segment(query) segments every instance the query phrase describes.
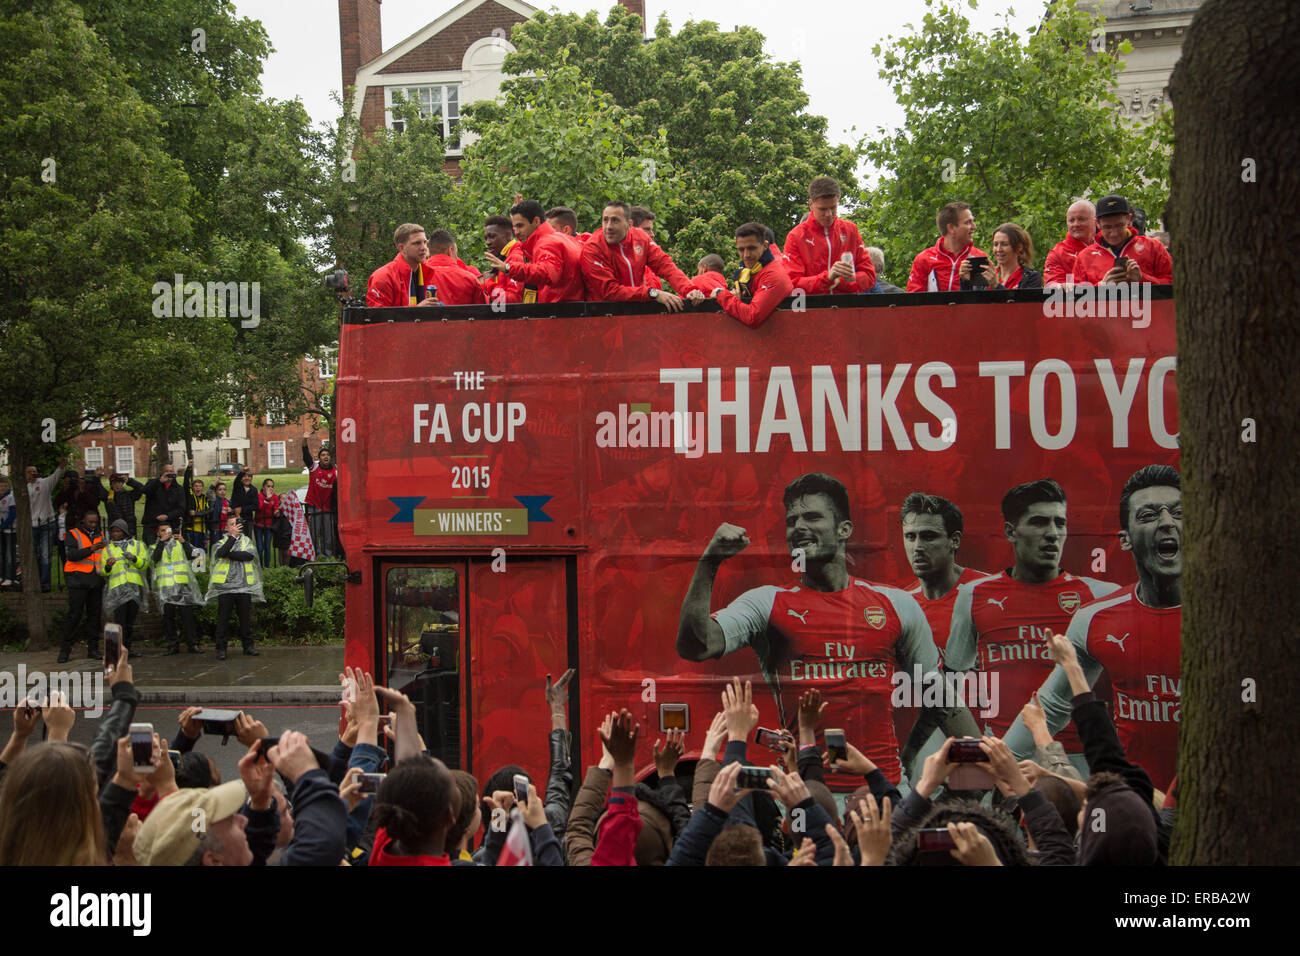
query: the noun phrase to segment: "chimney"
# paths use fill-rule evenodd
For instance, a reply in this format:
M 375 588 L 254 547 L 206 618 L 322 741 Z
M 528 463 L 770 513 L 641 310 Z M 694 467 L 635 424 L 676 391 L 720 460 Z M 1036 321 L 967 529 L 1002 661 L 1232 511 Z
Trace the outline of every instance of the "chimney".
M 361 65 L 379 56 L 382 51 L 380 6 L 383 0 L 338 0 L 342 75 L 342 91 L 346 94 L 347 89 L 356 85 L 356 75 Z
M 646 18 L 645 4 L 644 0 L 619 0 L 620 5 L 626 9 L 630 13 L 640 16 L 643 24 L 643 35 L 648 35 L 648 25 Z

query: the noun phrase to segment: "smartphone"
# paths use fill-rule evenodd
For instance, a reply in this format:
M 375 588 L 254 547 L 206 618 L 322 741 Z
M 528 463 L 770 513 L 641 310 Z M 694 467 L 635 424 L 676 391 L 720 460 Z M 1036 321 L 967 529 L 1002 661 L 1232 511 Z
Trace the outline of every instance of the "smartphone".
M 152 723 L 131 723 L 129 729 L 130 744 L 132 753 L 133 769 L 135 773 L 145 775 L 152 774 L 156 769 L 152 762 L 153 750 L 153 735 L 154 731 Z
M 981 740 L 968 738 L 953 741 L 949 748 L 948 755 L 948 761 L 952 763 L 979 763 L 988 761 L 988 756 L 980 747 Z
M 364 773 L 360 775 L 360 787 L 359 792 L 363 794 L 373 794 L 377 793 L 386 776 L 384 773 Z
M 766 783 L 771 777 L 771 772 L 769 768 L 747 765 L 742 765 L 736 783 L 737 789 L 755 789 L 765 792 L 770 791 Z
M 787 732 L 758 727 L 755 732 L 754 743 L 763 746 L 780 753 L 784 753 L 787 745 L 791 738 Z
M 240 712 L 236 710 L 212 709 L 204 708 L 194 715 L 193 719 L 201 723 L 204 734 L 218 734 L 228 736 L 235 734 L 234 723 Z
M 114 668 L 117 664 L 119 659 L 122 635 L 122 626 L 115 623 L 109 623 L 104 626 L 103 638 L 104 642 L 104 661 L 106 670 Z
M 1116 258 L 1114 267 L 1126 271 L 1128 266 L 1129 258 L 1124 256 L 1121 256 Z
M 169 749 L 167 752 L 170 760 L 174 769 L 179 769 L 182 755 L 180 751 Z
M 529 778 L 521 774 L 515 774 L 513 777 L 513 790 L 516 802 L 527 805 L 529 794 Z
M 971 287 L 983 289 L 987 288 L 988 281 L 982 271 L 989 261 L 987 256 L 969 256 L 967 260 L 971 263 L 970 276 Z
M 827 729 L 823 733 L 827 757 L 833 762 L 844 759 L 847 755 L 845 734 L 843 729 Z
M 949 851 L 955 848 L 955 843 L 951 834 L 945 827 L 935 829 L 921 829 L 917 831 L 917 864 L 923 866 L 961 866 L 960 861 L 954 858 Z

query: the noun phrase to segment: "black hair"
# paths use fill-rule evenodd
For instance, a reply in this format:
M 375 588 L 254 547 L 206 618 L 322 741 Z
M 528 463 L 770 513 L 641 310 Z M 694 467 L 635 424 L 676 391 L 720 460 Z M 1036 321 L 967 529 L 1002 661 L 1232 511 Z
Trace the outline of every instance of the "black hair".
M 975 801 L 963 798 L 953 798 L 936 806 L 915 826 L 896 837 L 886 865 L 918 865 L 917 833 L 921 829 L 946 828 L 949 823 L 968 822 L 974 824 L 992 845 L 1003 866 L 1032 864 L 1018 827 L 1006 811 L 987 808 Z
M 619 207 L 622 210 L 624 218 L 630 221 L 631 217 L 631 208 L 628 203 L 620 200 L 612 200 L 605 203 L 603 208 Z
M 1043 478 L 1012 487 L 1004 496 L 1001 503 L 1001 509 L 1004 519 L 1009 523 L 1015 525 L 1033 504 L 1047 502 L 1066 503 L 1066 495 L 1060 485 L 1052 478 Z
M 761 244 L 766 244 L 766 227 L 762 224 L 756 221 L 752 221 L 743 224 L 735 230 L 735 238 L 741 238 L 747 236 L 751 236 L 757 238 Z
M 392 839 L 400 841 L 407 850 L 425 841 L 440 829 L 448 829 L 448 810 L 458 811 L 459 793 L 451 773 L 441 761 L 423 754 L 403 759 L 387 774 L 376 797 L 372 815 L 378 827 L 383 827 Z
M 1181 479 L 1178 471 L 1171 466 L 1152 464 L 1142 468 L 1129 477 L 1124 486 L 1120 497 L 1119 508 L 1120 530 L 1128 531 L 1129 503 L 1132 495 L 1136 492 L 1147 488 L 1165 486 L 1181 489 Z
M 783 495 L 783 505 L 787 509 L 799 498 L 814 494 L 825 494 L 831 501 L 837 523 L 850 519 L 850 506 L 847 490 L 844 484 L 837 479 L 824 473 L 808 473 L 798 477 L 787 486 Z
M 484 223 L 484 227 L 495 227 L 504 229 L 508 232 L 512 231 L 512 224 L 508 217 L 501 215 L 488 216 Z
M 455 245 L 455 239 L 453 235 L 450 231 L 443 229 L 437 229 L 428 238 L 428 243 L 429 249 L 432 254 L 443 254 L 450 250 L 451 247 Z
M 909 514 L 922 515 L 936 515 L 941 517 L 946 535 L 950 536 L 964 531 L 964 523 L 962 513 L 953 503 L 942 497 L 921 492 L 911 492 L 903 501 L 900 520 L 904 520 Z
M 771 227 L 764 226 L 764 239 L 769 245 L 776 243 L 776 236 Z
M 517 773 L 528 777 L 531 783 L 531 777 L 522 767 L 515 765 L 506 765 L 493 772 L 485 781 L 482 792 L 484 797 L 490 797 L 495 791 L 508 791 L 513 792 L 513 778 Z
M 545 213 L 543 206 L 536 200 L 526 199 L 510 208 L 510 215 L 521 215 L 526 221 L 531 222 L 535 219 L 544 221 Z
M 214 782 L 208 757 L 196 751 L 190 751 L 181 755 L 180 761 L 175 773 L 175 778 L 177 786 L 182 789 L 195 788 L 207 789 L 213 786 Z

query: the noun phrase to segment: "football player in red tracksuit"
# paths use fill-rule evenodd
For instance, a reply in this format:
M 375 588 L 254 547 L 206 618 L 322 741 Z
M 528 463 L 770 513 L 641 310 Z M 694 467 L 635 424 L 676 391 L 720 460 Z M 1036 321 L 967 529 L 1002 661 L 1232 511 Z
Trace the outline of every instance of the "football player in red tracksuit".
M 736 232 L 736 242 L 742 265 L 742 271 L 735 294 L 724 288 L 714 289 L 711 294 L 727 314 L 752 328 L 761 325 L 793 289 L 793 284 L 781 260 L 773 255 L 765 240 L 765 227 L 755 221 L 740 226 Z
M 726 267 L 722 258 L 716 254 L 708 254 L 698 262 L 696 276 L 693 281 L 693 286 L 707 296 L 711 294 L 713 290 L 726 288 L 727 282 L 722 270 Z
M 484 238 L 487 251 L 503 259 L 521 261 L 518 241 L 514 240 L 511 219 L 497 215 L 487 218 L 484 227 Z M 499 301 L 503 304 L 521 303 L 523 295 L 523 283 L 507 275 L 504 270 L 492 269 L 482 278 L 483 289 L 489 304 Z
M 606 205 L 602 214 L 602 228 L 584 244 L 581 263 L 587 301 L 657 301 L 669 311 L 680 311 L 683 307 L 682 297 L 692 293 L 697 300 L 703 297 L 670 257 L 641 230 L 631 226 L 629 206 L 619 200 Z M 668 280 L 677 294 L 647 286 L 645 276 L 647 267 Z
M 969 205 L 963 202 L 951 202 L 940 209 L 936 220 L 940 235 L 935 245 L 924 250 L 915 257 L 905 292 L 956 291 L 960 289 L 961 269 L 965 259 L 971 255 L 982 256 L 988 255 L 973 245 L 975 222 Z
M 1129 477 L 1120 497 L 1121 544 L 1134 555 L 1139 582 L 1084 606 L 1072 617 L 1066 632 L 1090 686 L 1095 684 L 1103 668 L 1109 676 L 1113 697 L 1112 711 L 1115 727 L 1128 759 L 1148 772 L 1158 789 L 1165 788 L 1176 774 L 1181 701 L 1180 655 L 1181 597 L 1181 485 L 1179 473 L 1170 466 L 1149 465 Z M 1063 668 L 1058 664 L 1038 692 L 1049 732 L 1054 735 L 1070 723 L 1073 694 Z M 1019 717 L 1004 739 L 1008 747 L 1021 759 L 1033 756 L 1034 740 Z
M 411 222 L 398 226 L 394 236 L 397 252 L 395 258 L 372 273 L 368 281 L 366 301 L 367 307 L 402 307 L 419 304 L 427 295 L 418 266 L 428 257 L 428 242 L 423 226 Z
M 899 780 L 901 765 L 893 727 L 892 676 L 898 670 L 910 675 L 918 665 L 925 676 L 937 673 L 938 655 L 925 617 L 916 601 L 903 590 L 851 577 L 845 563 L 846 546 L 853 532 L 848 495 L 843 483 L 826 474 L 804 474 L 787 486 L 783 496 L 786 544 L 804 568 L 800 582 L 784 587 L 765 585 L 743 592 L 727 606 L 711 613 L 714 582 L 722 563 L 749 545 L 746 529 L 725 522 L 717 530 L 700 558 L 682 606 L 676 648 L 683 659 L 700 662 L 752 647 L 772 694 L 771 703 L 755 689 L 753 696 L 765 727 L 791 727 L 796 719 L 799 696 L 814 688 L 830 701 L 826 724 L 845 728 L 847 737 L 895 784 Z M 935 726 L 950 719 L 949 711 L 926 705 L 920 710 Z M 832 780 L 853 787 L 862 781 Z M 950 710 L 966 710 L 960 703 Z
M 591 234 L 578 232 L 578 224 L 576 214 L 569 206 L 557 206 L 547 211 L 546 216 L 547 221 L 556 231 L 574 238 L 583 244 L 589 239 Z
M 432 301 L 446 305 L 461 305 L 484 304 L 487 300 L 477 276 L 454 256 L 455 242 L 451 233 L 445 230 L 436 230 L 429 238 L 429 251 L 431 255 L 421 266 L 424 284 L 436 288 L 436 297 Z
M 874 287 L 876 280 L 875 269 L 855 225 L 837 217 L 840 189 L 835 180 L 828 177 L 819 177 L 810 184 L 809 216 L 787 235 L 784 251 L 786 258 L 785 266 L 796 288 L 802 289 L 808 294 L 841 294 L 864 293 Z M 842 261 L 847 254 L 851 261 Z
M 1075 263 L 1077 254 L 1094 242 L 1097 232 L 1096 213 L 1095 206 L 1087 200 L 1078 200 L 1067 209 L 1067 237 L 1055 245 L 1046 258 L 1044 269 L 1044 287 L 1072 284 L 1075 273 Z
M 582 247 L 575 239 L 555 231 L 549 223 L 543 221 L 543 207 L 535 200 L 524 200 L 511 209 L 512 226 L 516 240 L 520 243 L 520 259 L 500 259 L 489 251 L 486 257 L 492 266 L 524 284 L 523 302 L 542 302 L 581 301 L 585 293 L 580 264 Z
M 1104 283 L 1141 282 L 1172 284 L 1172 262 L 1169 253 L 1161 243 L 1138 233 L 1131 225 L 1132 209 L 1124 197 L 1113 195 L 1102 198 L 1097 205 L 1098 233 L 1093 244 L 1080 251 L 1075 261 L 1075 283 L 1093 285 Z M 1127 268 L 1123 270 L 1115 267 L 1117 257 L 1127 257 Z

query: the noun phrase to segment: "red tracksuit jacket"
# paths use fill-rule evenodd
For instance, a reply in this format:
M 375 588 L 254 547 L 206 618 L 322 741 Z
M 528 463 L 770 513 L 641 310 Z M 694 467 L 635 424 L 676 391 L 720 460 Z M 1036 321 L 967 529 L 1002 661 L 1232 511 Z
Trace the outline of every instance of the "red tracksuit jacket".
M 727 285 L 727 281 L 722 273 L 714 271 L 708 271 L 701 275 L 694 278 L 693 283 L 694 288 L 708 295 L 715 289 L 726 289 Z
M 1131 225 L 1128 229 L 1130 237 L 1121 250 L 1121 254 L 1137 262 L 1142 274 L 1142 281 L 1157 284 L 1172 284 L 1172 262 L 1169 253 L 1160 242 L 1137 233 Z M 1075 283 L 1096 285 L 1114 267 L 1115 257 L 1099 237 L 1093 244 L 1080 251 L 1075 261 Z
M 582 245 L 577 240 L 556 231 L 547 223 L 543 221 L 521 245 L 522 261 L 511 260 L 509 276 L 523 283 L 526 291 L 530 286 L 537 289 L 537 302 L 582 301 L 585 292 L 581 267 Z
M 795 286 L 810 294 L 846 294 L 866 292 L 876 284 L 875 270 L 855 224 L 836 218 L 829 229 L 822 229 L 810 214 L 787 235 L 784 251 L 786 268 Z M 828 271 L 831 263 L 839 261 L 845 252 L 852 253 L 856 281 L 839 280 L 832 289 Z
M 737 295 L 723 288 L 718 292 L 716 297 L 719 304 L 726 313 L 752 328 L 756 328 L 768 318 L 784 298 L 791 294 L 794 284 L 782 262 L 773 256 L 772 261 L 762 266 L 756 277 L 751 276 L 750 282 L 753 291 L 750 303 L 746 303 Z
M 915 257 L 905 292 L 946 291 L 960 291 L 960 269 L 962 260 L 971 255 L 983 256 L 988 255 L 971 244 L 954 256 L 944 246 L 942 236 L 934 245 L 924 250 Z M 935 286 L 929 285 L 932 278 Z
M 649 288 L 644 280 L 647 265 L 659 276 L 668 280 L 677 294 L 684 295 L 694 288 L 692 282 L 675 264 L 671 258 L 640 229 L 632 227 L 623 241 L 612 247 L 606 243 L 602 229 L 594 232 L 582 248 L 581 268 L 588 301 L 650 301 Z
M 1088 247 L 1088 243 L 1081 242 L 1068 234 L 1063 240 L 1055 245 L 1046 257 L 1043 277 L 1045 286 L 1054 283 L 1061 284 L 1075 280 L 1067 278 L 1074 275 L 1076 258 L 1079 252 Z
M 511 275 L 495 270 L 490 270 L 482 280 L 482 287 L 489 305 L 493 303 L 496 290 L 502 290 L 505 304 L 516 304 L 522 302 L 523 292 L 523 283 Z M 517 263 L 523 264 L 521 244 L 516 240 L 511 239 L 503 249 L 500 257 L 510 262 L 512 270 Z
M 410 293 L 411 267 L 399 252 L 393 260 L 373 272 L 369 278 L 366 300 L 367 307 L 405 307 L 410 305 Z
M 436 285 L 438 302 L 448 305 L 483 304 L 487 301 L 483 290 L 476 276 L 455 259 L 445 254 L 439 254 L 431 257 L 421 264 L 424 285 Z

